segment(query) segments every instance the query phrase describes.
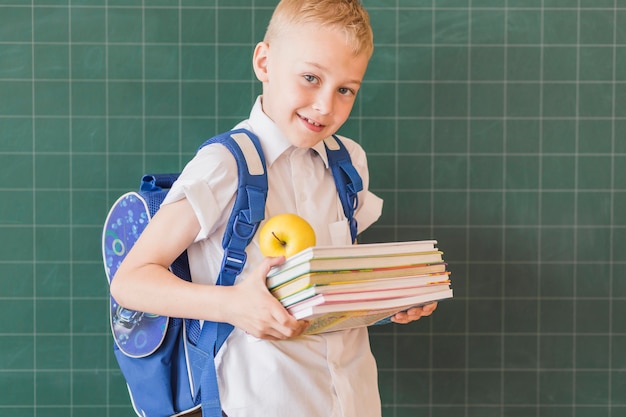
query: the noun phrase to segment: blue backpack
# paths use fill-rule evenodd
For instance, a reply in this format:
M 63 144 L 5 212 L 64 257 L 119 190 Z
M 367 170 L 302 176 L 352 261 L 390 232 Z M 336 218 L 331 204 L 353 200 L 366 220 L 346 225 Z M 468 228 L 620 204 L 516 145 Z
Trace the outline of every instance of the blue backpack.
M 126 381 L 134 410 L 141 417 L 168 417 L 202 408 L 203 417 L 222 417 L 222 413 L 214 361 L 215 356 L 233 328 L 230 324 L 205 321 L 201 327 L 198 320 L 166 317 L 125 309 L 110 296 L 110 323 L 115 342 L 114 353 Z M 264 216 L 267 188 L 267 179 L 264 155 L 258 138 L 248 130 L 238 129 L 221 134 L 206 141 L 200 148 L 215 143 L 223 144 L 236 158 L 238 170 L 238 187 L 235 203 L 229 218 L 222 243 L 224 250 L 221 271 L 217 280 L 217 285 L 233 285 L 236 277 L 242 270 L 246 261 L 246 249 Z M 130 192 L 123 195 L 115 202 L 109 212 L 103 229 L 102 242 L 103 257 L 106 274 L 110 283 L 123 259 L 141 234 L 179 174 L 143 175 L 139 192 Z M 357 193 L 362 190 L 361 178 L 352 164 L 348 152 L 337 136 L 324 140 L 330 165 L 345 215 L 349 222 L 352 240 L 356 241 L 357 227 L 354 212 L 358 204 Z M 171 265 L 170 270 L 181 279 L 191 281 L 187 253 L 183 252 Z

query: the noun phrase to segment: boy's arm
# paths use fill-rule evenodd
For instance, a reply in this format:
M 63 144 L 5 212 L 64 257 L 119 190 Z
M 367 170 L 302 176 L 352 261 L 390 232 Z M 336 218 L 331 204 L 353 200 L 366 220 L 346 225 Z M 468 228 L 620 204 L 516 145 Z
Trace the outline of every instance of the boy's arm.
M 116 301 L 126 308 L 166 316 L 191 318 L 219 322 L 227 322 L 259 338 L 283 339 L 301 334 L 306 327 L 306 322 L 295 320 L 269 292 L 265 285 L 265 277 L 271 267 L 282 262 L 282 258 L 265 259 L 241 284 L 230 287 L 192 283 L 182 280 L 169 271 L 169 266 L 193 241 L 201 229 L 190 203 L 185 199 L 161 206 L 124 260 L 111 283 L 111 292 Z
M 380 217 L 382 210 L 383 201 L 378 197 L 369 191 L 369 173 L 366 153 L 362 148 L 355 146 L 351 155 L 352 160 L 363 180 L 364 190 L 360 192 L 359 199 L 360 203 L 355 215 L 358 221 L 359 233 L 368 227 Z M 392 322 L 402 324 L 407 324 L 413 321 L 419 320 L 421 317 L 430 316 L 438 306 L 436 302 L 425 306 L 413 308 L 405 312 L 400 312 L 393 316 Z M 343 138 L 344 142 L 347 139 Z

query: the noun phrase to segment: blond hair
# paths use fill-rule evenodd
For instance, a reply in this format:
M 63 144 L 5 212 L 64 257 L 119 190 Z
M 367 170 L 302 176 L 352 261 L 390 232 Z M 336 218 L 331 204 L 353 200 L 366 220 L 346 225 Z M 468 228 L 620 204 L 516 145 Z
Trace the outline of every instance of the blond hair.
M 264 41 L 269 43 L 284 32 L 287 28 L 309 23 L 317 24 L 322 28 L 326 28 L 343 31 L 346 37 L 347 44 L 351 46 L 355 55 L 363 53 L 370 57 L 373 52 L 373 34 L 370 22 L 369 15 L 359 0 L 281 0 L 274 11 L 266 32 Z

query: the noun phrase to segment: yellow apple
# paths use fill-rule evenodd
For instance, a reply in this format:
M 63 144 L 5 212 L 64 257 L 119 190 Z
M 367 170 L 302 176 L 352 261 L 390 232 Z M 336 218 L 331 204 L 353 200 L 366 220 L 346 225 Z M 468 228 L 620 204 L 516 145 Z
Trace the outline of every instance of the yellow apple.
M 259 232 L 259 243 L 262 254 L 267 257 L 285 256 L 287 258 L 303 250 L 316 244 L 316 238 L 314 230 L 306 220 L 296 214 L 288 213 L 272 216 L 261 228 Z

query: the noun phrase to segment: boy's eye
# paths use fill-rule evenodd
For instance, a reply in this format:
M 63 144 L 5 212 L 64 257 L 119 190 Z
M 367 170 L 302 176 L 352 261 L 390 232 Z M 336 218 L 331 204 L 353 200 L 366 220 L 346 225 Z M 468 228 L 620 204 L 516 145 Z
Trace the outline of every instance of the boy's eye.
M 318 81 L 317 77 L 314 76 L 309 74 L 305 74 L 307 75 L 304 75 L 304 78 L 307 82 L 312 83 L 318 83 Z
M 353 95 L 355 94 L 354 90 L 348 88 L 342 87 L 338 89 L 338 92 L 342 95 Z

